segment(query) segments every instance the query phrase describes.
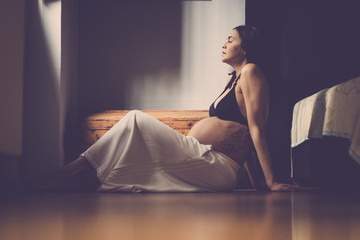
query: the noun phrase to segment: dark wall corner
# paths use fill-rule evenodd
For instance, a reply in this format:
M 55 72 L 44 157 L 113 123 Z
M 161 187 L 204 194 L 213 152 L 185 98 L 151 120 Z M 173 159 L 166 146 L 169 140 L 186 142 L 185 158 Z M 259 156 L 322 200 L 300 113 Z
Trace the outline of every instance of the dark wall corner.
M 277 0 L 273 1 L 259 0 L 254 0 L 246 2 L 246 24 L 253 25 L 259 30 L 261 38 L 260 44 L 263 55 L 260 62 L 270 84 L 271 104 L 270 114 L 268 122 L 268 133 L 269 143 L 272 153 L 274 168 L 279 177 L 290 177 L 290 134 L 292 118 L 292 109 L 296 102 L 321 90 L 349 80 L 354 77 L 360 75 L 360 44 L 360 32 L 356 30 L 360 24 L 357 11 L 356 1 L 346 0 L 341 2 L 320 0 Z

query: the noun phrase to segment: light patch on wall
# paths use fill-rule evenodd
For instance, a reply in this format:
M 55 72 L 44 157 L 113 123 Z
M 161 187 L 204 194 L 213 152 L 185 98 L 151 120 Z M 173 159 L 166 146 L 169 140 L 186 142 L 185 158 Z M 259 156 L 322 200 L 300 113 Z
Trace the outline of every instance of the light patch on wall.
M 53 1 L 45 4 L 43 0 L 38 0 L 38 4 L 44 36 L 45 36 L 47 45 L 47 51 L 50 55 L 50 59 L 52 60 L 52 64 L 53 70 L 55 75 L 58 80 L 58 84 L 60 84 L 61 49 L 61 1 Z
M 228 74 L 231 70 L 230 66 L 221 62 L 221 56 L 222 46 L 225 41 L 228 34 L 236 26 L 245 24 L 245 0 L 215 0 L 211 1 L 182 1 L 182 7 L 181 40 L 180 65 L 178 69 L 164 68 L 160 71 L 137 75 L 131 79 L 125 98 L 125 105 L 127 109 L 190 109 L 198 110 L 207 109 L 211 103 L 222 91 L 228 79 Z
M 221 62 L 221 47 L 232 28 L 245 23 L 245 0 L 182 1 L 140 1 L 112 1 L 106 5 L 103 1 L 98 0 L 80 4 L 79 25 L 79 110 L 85 112 L 100 111 L 106 109 L 138 109 L 142 110 L 161 109 L 177 110 L 188 109 L 207 109 L 211 103 L 222 91 L 228 78 L 229 66 Z
M 181 71 L 181 99 L 183 107 L 189 109 L 207 109 L 210 104 L 220 93 L 224 87 L 228 77 L 227 73 L 232 70 L 229 66 L 221 62 L 221 47 L 230 31 L 236 26 L 245 24 L 245 0 L 214 0 L 210 2 L 192 1 L 183 2 L 183 15 Z

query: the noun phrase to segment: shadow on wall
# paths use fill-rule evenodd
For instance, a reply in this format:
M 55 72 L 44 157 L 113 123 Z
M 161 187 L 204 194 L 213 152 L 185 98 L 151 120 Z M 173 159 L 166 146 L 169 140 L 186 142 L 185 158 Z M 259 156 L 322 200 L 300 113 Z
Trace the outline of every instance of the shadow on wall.
M 359 56 L 360 52 L 360 38 L 358 10 L 354 1 L 346 0 L 340 2 L 320 0 L 310 1 L 302 1 L 298 0 L 293 3 L 288 10 L 283 22 L 281 60 L 281 69 L 284 80 L 292 84 L 293 97 L 292 102 L 294 103 L 325 88 L 331 87 L 335 85 L 346 81 L 360 74 L 360 60 Z
M 152 90 L 158 85 L 165 85 L 165 89 L 175 90 L 178 83 L 181 52 L 181 20 L 182 14 L 181 1 L 109 1 L 105 3 L 99 0 L 85 1 L 80 0 L 79 8 L 78 47 L 79 56 L 78 67 L 78 106 L 79 112 L 88 113 L 106 109 L 123 109 L 127 107 L 126 96 L 129 92 L 130 87 L 127 81 L 132 81 L 131 85 L 138 86 L 140 95 L 145 85 Z M 159 76 L 159 79 L 145 79 L 148 75 Z
M 273 1 L 259 0 L 247 1 L 246 22 L 258 28 L 262 37 L 262 48 L 264 55 L 262 59 L 263 67 L 270 82 L 271 105 L 268 130 L 269 141 L 275 168 L 279 176 L 288 178 L 290 171 L 290 132 L 293 108 L 296 102 L 320 90 L 346 81 L 360 74 L 360 44 L 360 31 L 357 30 L 360 24 L 358 10 L 356 1 L 350 0 L 338 1 L 316 0 L 277 0 Z

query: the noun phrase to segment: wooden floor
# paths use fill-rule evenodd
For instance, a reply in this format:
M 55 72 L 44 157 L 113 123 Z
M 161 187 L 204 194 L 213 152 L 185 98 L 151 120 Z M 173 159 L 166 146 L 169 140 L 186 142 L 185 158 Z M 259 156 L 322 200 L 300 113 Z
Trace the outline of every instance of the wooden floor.
M 5 240 L 90 240 L 94 239 L 103 240 L 160 240 L 164 239 L 169 240 L 185 239 L 190 240 L 228 240 L 236 239 L 283 240 L 305 240 L 309 239 L 322 240 L 340 239 L 345 240 L 360 240 L 360 196 L 344 194 L 304 193 L 234 192 L 230 193 L 148 194 L 61 193 L 46 193 L 26 194 L 20 197 L 9 197 L 0 199 L 0 239 Z

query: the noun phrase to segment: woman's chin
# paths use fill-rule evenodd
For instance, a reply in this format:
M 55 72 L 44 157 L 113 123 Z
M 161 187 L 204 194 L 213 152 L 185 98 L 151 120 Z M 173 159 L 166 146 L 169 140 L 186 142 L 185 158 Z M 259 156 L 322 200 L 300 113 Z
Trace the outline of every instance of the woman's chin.
M 230 61 L 227 59 L 222 59 L 222 62 L 231 66 L 232 66 Z

